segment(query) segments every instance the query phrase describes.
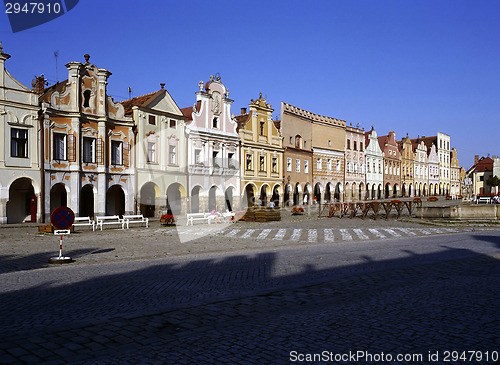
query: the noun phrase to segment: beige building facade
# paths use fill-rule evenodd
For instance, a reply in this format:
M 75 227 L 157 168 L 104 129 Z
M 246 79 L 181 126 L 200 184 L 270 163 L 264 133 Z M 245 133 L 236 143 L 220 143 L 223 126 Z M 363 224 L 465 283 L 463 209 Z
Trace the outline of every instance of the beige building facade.
M 181 111 L 162 83 L 157 91 L 121 102 L 125 110 L 125 116 L 132 118 L 136 129 L 136 143 L 134 148 L 136 181 L 135 194 L 135 211 L 147 217 L 157 217 L 167 213 L 178 215 L 186 213 L 187 169 L 187 154 L 184 117 Z

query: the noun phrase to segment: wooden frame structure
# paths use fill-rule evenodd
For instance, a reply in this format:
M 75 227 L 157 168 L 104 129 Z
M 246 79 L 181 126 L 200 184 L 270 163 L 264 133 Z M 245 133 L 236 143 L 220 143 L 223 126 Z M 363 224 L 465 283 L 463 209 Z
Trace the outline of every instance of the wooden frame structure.
M 406 210 L 411 218 L 414 208 L 417 207 L 422 206 L 422 202 L 418 198 L 413 200 L 401 200 L 379 201 L 374 201 L 366 202 L 362 201 L 354 202 L 338 202 L 321 204 L 319 208 L 319 213 L 318 217 L 324 216 L 333 217 L 338 212 L 339 219 L 347 215 L 351 219 L 357 215 L 360 215 L 364 220 L 371 210 L 374 214 L 374 219 L 377 220 L 380 210 L 382 209 L 386 216 L 386 220 L 388 220 L 391 212 L 394 208 L 396 210 L 398 219 L 400 218 L 404 210 Z

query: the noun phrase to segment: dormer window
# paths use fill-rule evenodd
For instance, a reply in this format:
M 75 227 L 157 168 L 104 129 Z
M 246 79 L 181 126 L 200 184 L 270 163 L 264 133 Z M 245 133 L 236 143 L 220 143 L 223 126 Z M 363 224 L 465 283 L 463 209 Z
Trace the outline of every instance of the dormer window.
M 83 107 L 88 107 L 90 106 L 90 102 L 91 92 L 90 90 L 85 90 L 83 93 Z
M 265 135 L 264 131 L 265 123 L 266 122 L 260 122 L 260 135 L 263 136 Z
M 213 128 L 218 128 L 218 118 L 216 117 L 214 117 L 212 123 Z

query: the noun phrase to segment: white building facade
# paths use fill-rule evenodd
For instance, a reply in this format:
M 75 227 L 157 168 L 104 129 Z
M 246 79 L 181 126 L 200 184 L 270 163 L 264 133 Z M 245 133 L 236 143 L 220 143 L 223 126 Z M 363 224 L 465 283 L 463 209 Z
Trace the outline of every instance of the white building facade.
M 3 52 L 2 44 L 0 42 L 0 139 L 2 143 L 0 150 L 0 223 L 14 223 L 32 221 L 40 222 L 42 215 L 42 182 L 40 164 L 40 149 L 38 113 L 38 95 L 34 92 L 17 81 L 5 68 L 5 62 L 11 56 Z
M 366 167 L 366 199 L 381 199 L 383 195 L 383 153 L 378 142 L 378 136 L 372 125 L 372 130 L 365 133 L 365 141 L 366 147 L 365 151 Z
M 188 173 L 188 194 L 189 198 L 188 211 L 195 213 L 211 211 L 239 210 L 241 203 L 239 160 L 239 137 L 237 131 L 237 122 L 231 114 L 231 105 L 234 101 L 229 98 L 229 92 L 222 82 L 220 76 L 210 76 L 210 80 L 205 83 L 201 80 L 198 85 L 200 90 L 196 93 L 196 102 L 194 106 L 182 109 L 186 122 Z

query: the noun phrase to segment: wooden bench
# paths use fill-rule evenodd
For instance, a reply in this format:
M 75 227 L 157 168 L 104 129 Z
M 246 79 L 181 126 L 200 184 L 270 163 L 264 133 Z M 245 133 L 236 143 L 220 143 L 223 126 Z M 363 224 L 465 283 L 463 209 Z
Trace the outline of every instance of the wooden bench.
M 116 215 L 114 216 L 100 216 L 96 217 L 96 228 L 100 227 L 101 231 L 103 230 L 103 225 L 120 225 L 123 230 L 125 226 L 125 220 L 120 218 L 120 217 Z
M 145 223 L 146 228 L 148 227 L 149 219 L 150 218 L 145 217 L 142 215 L 123 215 L 123 219 L 125 222 L 126 228 L 129 229 L 129 224 L 136 223 L 142 224 Z
M 187 213 L 187 225 L 192 224 L 190 225 L 194 225 L 194 221 L 205 221 L 209 224 L 213 221 L 215 220 L 216 215 L 212 215 L 211 213 Z
M 74 228 L 76 226 L 87 226 L 92 227 L 92 230 L 95 231 L 95 221 L 91 219 L 89 218 L 91 217 L 75 217 L 73 224 Z

